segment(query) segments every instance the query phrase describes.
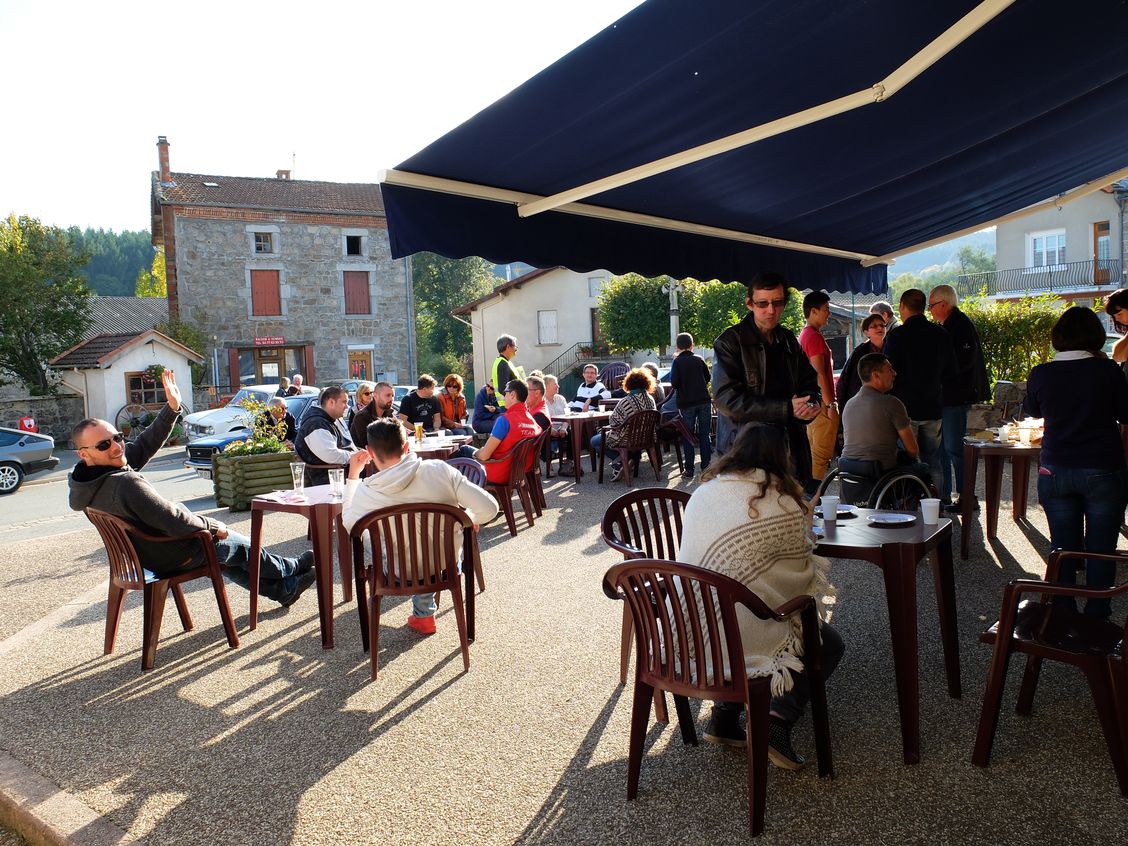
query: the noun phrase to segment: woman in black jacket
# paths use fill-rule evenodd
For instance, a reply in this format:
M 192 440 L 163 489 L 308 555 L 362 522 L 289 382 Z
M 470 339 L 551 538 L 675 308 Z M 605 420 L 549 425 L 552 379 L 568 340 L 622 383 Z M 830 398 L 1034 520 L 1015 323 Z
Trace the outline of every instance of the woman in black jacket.
M 843 409 L 848 401 L 861 389 L 862 382 L 856 366 L 866 354 L 882 352 L 885 340 L 886 325 L 882 314 L 871 314 L 863 320 L 861 330 L 867 340 L 857 345 L 851 354 L 841 372 L 836 391 L 839 408 Z

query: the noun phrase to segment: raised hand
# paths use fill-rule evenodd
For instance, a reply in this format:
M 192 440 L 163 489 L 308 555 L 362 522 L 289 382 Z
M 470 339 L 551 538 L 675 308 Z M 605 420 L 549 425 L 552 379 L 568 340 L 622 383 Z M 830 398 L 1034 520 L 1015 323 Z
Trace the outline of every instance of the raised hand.
M 166 396 L 169 407 L 175 412 L 179 412 L 181 405 L 181 394 L 180 390 L 176 384 L 174 372 L 170 369 L 165 368 L 161 374 L 162 386 Z

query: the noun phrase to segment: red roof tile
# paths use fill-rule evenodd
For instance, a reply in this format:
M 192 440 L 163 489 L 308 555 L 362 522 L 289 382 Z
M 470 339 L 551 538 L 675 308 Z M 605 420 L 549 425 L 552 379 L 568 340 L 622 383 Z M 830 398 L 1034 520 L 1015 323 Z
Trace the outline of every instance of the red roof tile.
M 235 177 L 171 172 L 172 185 L 159 183 L 159 173 L 153 172 L 154 188 L 163 204 L 296 211 L 349 213 L 383 217 L 385 213 L 379 183 L 340 183 L 269 178 Z

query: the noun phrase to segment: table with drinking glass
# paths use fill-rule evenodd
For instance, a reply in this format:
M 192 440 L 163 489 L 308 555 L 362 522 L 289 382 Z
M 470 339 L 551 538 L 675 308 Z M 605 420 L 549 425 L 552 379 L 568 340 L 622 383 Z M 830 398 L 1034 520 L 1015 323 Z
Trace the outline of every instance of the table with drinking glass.
M 968 528 L 974 514 L 975 490 L 978 460 L 983 458 L 985 478 L 985 496 L 982 508 L 986 518 L 986 537 L 990 540 L 996 538 L 1000 500 L 1003 463 L 1009 459 L 1012 465 L 1012 502 L 1013 518 L 1016 522 L 1026 516 L 1030 470 L 1031 463 L 1036 465 L 1040 457 L 1040 444 L 1002 443 L 987 441 L 964 440 L 964 475 L 961 493 L 961 559 L 968 559 L 970 533 Z
M 410 450 L 422 459 L 437 459 L 444 460 L 450 457 L 458 451 L 460 447 L 472 441 L 472 437 L 464 435 L 450 435 L 448 436 L 424 436 L 421 441 L 412 437 L 408 439 Z
M 852 516 L 842 515 L 830 524 L 823 523 L 824 537 L 816 539 L 816 553 L 829 557 L 870 561 L 882 570 L 888 611 L 901 730 L 903 759 L 906 764 L 917 764 L 920 759 L 919 652 L 918 648 L 917 565 L 923 557 L 930 557 L 934 578 L 948 692 L 951 697 L 960 698 L 961 690 L 952 548 L 952 519 L 940 518 L 935 525 L 924 524 L 919 512 L 912 524 L 901 526 L 872 525 L 869 521 L 871 515 L 901 513 L 857 508 Z
M 570 412 L 564 415 L 555 415 L 550 419 L 555 423 L 562 422 L 568 424 L 571 436 L 572 453 L 575 483 L 579 484 L 582 472 L 581 461 L 581 453 L 585 433 L 589 438 L 603 425 L 610 419 L 612 411 Z M 594 451 L 591 458 L 594 465 Z

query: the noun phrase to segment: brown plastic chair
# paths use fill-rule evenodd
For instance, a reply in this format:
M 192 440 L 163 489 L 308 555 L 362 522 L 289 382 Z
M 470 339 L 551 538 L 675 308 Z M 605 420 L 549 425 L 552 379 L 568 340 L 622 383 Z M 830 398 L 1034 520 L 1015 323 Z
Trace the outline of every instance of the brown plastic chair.
M 1051 605 L 1054 597 L 1112 598 L 1128 592 L 1128 581 L 1106 589 L 1057 584 L 1062 557 L 1128 562 L 1127 553 L 1104 554 L 1055 550 L 1051 553 L 1045 581 L 1013 580 L 1005 587 L 999 620 L 981 635 L 980 640 L 994 646 L 972 760 L 977 766 L 988 767 L 1000 710 L 1009 660 L 1016 651 L 1028 656 L 1016 707 L 1017 714 L 1030 714 L 1043 659 L 1049 659 L 1077 666 L 1086 676 L 1122 795 L 1128 797 L 1128 669 L 1125 665 L 1124 647 L 1128 633 L 1128 623 L 1119 624 Z M 1022 594 L 1041 595 L 1041 602 L 1021 601 Z M 999 632 L 1010 632 L 1010 637 L 998 637 Z
M 636 638 L 637 656 L 629 745 L 627 799 L 636 799 L 651 702 L 656 690 L 672 693 L 684 744 L 698 745 L 687 697 L 744 703 L 747 721 L 747 763 L 750 831 L 755 836 L 763 832 L 766 791 L 769 712 L 771 697 L 769 677 L 747 677 L 736 607 L 741 604 L 762 620 L 784 621 L 800 614 L 803 627 L 803 664 L 810 686 L 819 776 L 832 776 L 831 744 L 822 667 L 822 651 L 814 599 L 809 596 L 796 597 L 774 611 L 742 583 L 718 573 L 698 567 L 653 559 L 639 559 L 615 565 L 604 576 L 603 589 L 608 598 L 625 600 L 632 614 Z
M 484 488 L 486 484 L 486 475 L 484 466 L 475 459 L 466 457 L 454 457 L 446 459 L 446 463 L 458 470 L 461 474 L 474 484 Z M 484 574 L 481 563 L 480 556 L 475 556 L 475 574 L 479 592 L 485 590 Z
M 620 388 L 623 380 L 630 370 L 630 365 L 625 362 L 611 362 L 604 366 L 597 376 L 598 380 L 610 391 L 614 391 Z
M 478 549 L 471 519 L 461 508 L 448 505 L 414 503 L 380 509 L 360 519 L 351 531 L 357 604 L 363 645 L 370 655 L 372 681 L 377 679 L 378 664 L 380 611 L 383 597 L 451 591 L 465 671 L 469 671 L 469 642 L 461 574 L 459 568 L 460 559 L 477 567 Z M 367 533 L 370 554 L 366 555 L 364 538 Z
M 508 480 L 505 484 L 487 482 L 486 489 L 493 493 L 505 515 L 511 536 L 516 536 L 517 532 L 515 516 L 511 497 L 515 491 L 520 498 L 525 516 L 530 527 L 534 525 L 534 515 L 533 496 L 528 478 L 528 470 L 535 457 L 541 435 L 517 441 L 511 452 L 512 459 L 510 463 Z M 488 459 L 483 465 L 498 464 L 506 459 Z
M 534 509 L 537 517 L 542 516 L 546 503 L 543 485 L 543 480 L 539 460 L 535 457 L 531 466 L 527 471 L 527 477 Z M 546 427 L 537 438 L 534 456 L 541 456 L 548 450 L 551 436 L 551 429 Z
M 683 513 L 691 495 L 683 490 L 663 488 L 644 488 L 622 494 L 609 505 L 602 519 L 601 530 L 603 539 L 608 546 L 622 553 L 625 560 L 648 558 L 654 559 L 677 560 L 683 528 Z M 629 607 L 624 607 L 621 642 L 621 683 L 626 684 L 631 647 L 633 626 Z M 664 702 L 660 701 L 658 705 L 660 711 L 664 711 Z
M 609 449 L 617 452 L 622 463 L 626 483 L 630 488 L 631 478 L 629 452 L 646 450 L 658 481 L 659 480 L 661 463 L 657 448 L 656 430 L 660 415 L 658 411 L 642 410 L 629 415 L 619 427 L 602 427 L 603 437 L 600 445 L 599 468 L 599 483 L 603 483 L 606 453 Z M 608 446 L 610 434 L 616 431 L 621 433 L 620 442 L 615 446 Z
M 143 590 L 143 627 L 142 670 L 153 670 L 166 597 L 171 588 L 184 631 L 193 630 L 193 624 L 181 586 L 184 581 L 210 577 L 230 648 L 238 647 L 239 641 L 226 593 L 221 570 L 216 559 L 212 536 L 206 529 L 178 537 L 156 537 L 143 533 L 125 519 L 88 507 L 84 512 L 97 529 L 105 545 L 110 565 L 110 578 L 104 648 L 104 654 L 113 654 L 122 610 L 127 592 L 133 590 Z M 204 551 L 206 561 L 203 565 L 163 579 L 145 568 L 129 536 L 153 543 L 167 543 L 198 540 Z M 191 559 L 187 557 L 181 565 L 187 565 Z
M 667 451 L 672 447 L 678 462 L 679 472 L 685 473 L 683 449 L 683 444 L 686 439 L 696 447 L 699 446 L 699 439 L 689 429 L 685 422 L 681 411 L 677 409 L 675 404 L 675 411 L 660 411 L 661 415 L 657 431 L 657 439 L 661 450 Z M 672 390 L 665 399 L 663 406 L 667 406 L 676 395 L 676 390 Z

